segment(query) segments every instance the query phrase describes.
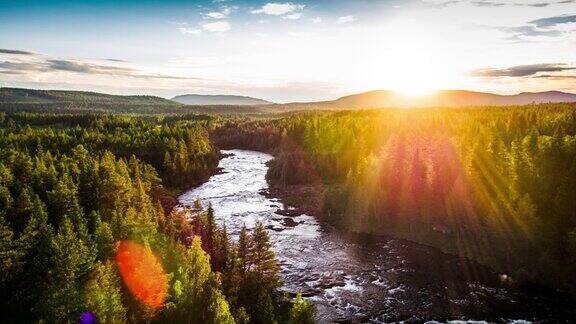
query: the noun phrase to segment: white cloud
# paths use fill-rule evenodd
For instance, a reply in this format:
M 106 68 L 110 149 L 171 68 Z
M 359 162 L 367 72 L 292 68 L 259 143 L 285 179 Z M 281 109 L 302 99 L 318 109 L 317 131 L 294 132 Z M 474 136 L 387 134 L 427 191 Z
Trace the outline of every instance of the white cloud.
M 304 9 L 305 5 L 289 3 L 267 3 L 259 9 L 251 11 L 251 13 L 256 14 L 261 14 L 274 15 L 278 16 L 287 14 L 296 11 Z
M 207 12 L 209 13 L 204 14 L 204 18 L 207 19 L 211 18 L 214 19 L 224 19 L 228 17 L 232 12 L 232 8 L 230 7 L 223 7 L 221 11 Z
M 202 29 L 209 32 L 224 32 L 230 30 L 231 28 L 230 24 L 226 21 L 216 21 L 218 22 L 206 23 L 202 25 Z
M 310 20 L 314 23 L 320 23 L 322 22 L 322 18 L 320 17 L 316 17 Z
M 198 29 L 189 28 L 185 27 L 179 27 L 178 30 L 183 34 L 192 34 L 197 35 L 202 33 L 202 30 Z
M 341 24 L 348 23 L 352 22 L 356 20 L 354 16 L 350 15 L 346 16 L 343 16 L 338 18 L 336 22 L 336 23 Z
M 208 18 L 219 19 L 223 19 L 227 17 L 228 16 L 221 12 L 210 12 L 204 15 L 206 16 L 204 17 Z
M 284 19 L 296 20 L 301 18 L 302 17 L 302 13 L 298 12 L 296 13 L 294 13 L 283 16 Z

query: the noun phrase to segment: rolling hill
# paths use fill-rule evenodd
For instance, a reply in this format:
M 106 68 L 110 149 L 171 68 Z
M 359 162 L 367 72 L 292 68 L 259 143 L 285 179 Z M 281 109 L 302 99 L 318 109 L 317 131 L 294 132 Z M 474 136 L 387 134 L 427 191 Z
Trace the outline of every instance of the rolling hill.
M 301 102 L 278 105 L 287 110 L 316 109 L 352 109 L 375 108 L 412 107 L 453 107 L 476 106 L 485 106 L 490 105 L 494 106 L 517 105 L 522 105 L 534 103 L 545 103 L 576 102 L 576 94 L 554 91 L 530 93 L 526 92 L 514 95 L 500 95 L 496 94 L 461 90 L 442 90 L 430 95 L 419 97 L 415 97 L 405 96 L 389 90 L 376 90 L 342 97 L 332 101 L 310 102 Z
M 0 88 L 0 111 L 9 112 L 66 112 L 126 113 L 147 114 L 182 113 L 230 114 L 254 114 L 286 112 L 302 110 L 327 110 L 414 107 L 458 107 L 524 105 L 534 103 L 547 103 L 576 102 L 576 94 L 555 91 L 541 92 L 526 92 L 514 95 L 506 95 L 460 90 L 443 90 L 430 95 L 419 97 L 405 96 L 389 90 L 376 90 L 342 97 L 331 101 L 301 102 L 278 104 L 251 97 L 220 95 L 188 95 L 178 96 L 170 100 L 154 96 L 124 96 L 82 91 L 48 90 L 39 90 L 16 88 Z
M 112 113 L 143 113 L 147 114 L 156 113 L 165 113 L 182 112 L 182 105 L 167 99 L 154 96 L 124 96 L 82 91 L 50 90 L 41 90 L 17 88 L 0 88 L 0 110 L 7 112 L 89 112 Z
M 117 104 L 144 105 L 168 105 L 172 106 L 176 105 L 173 101 L 154 96 L 135 96 L 113 95 L 93 92 L 79 91 L 53 90 L 41 90 L 17 88 L 0 88 L 0 102 L 21 103 L 62 103 L 66 102 L 71 103 L 78 103 Z
M 273 103 L 262 99 L 244 96 L 228 95 L 208 95 L 188 94 L 174 97 L 172 100 L 179 103 L 189 105 L 224 105 L 245 106 L 268 105 Z

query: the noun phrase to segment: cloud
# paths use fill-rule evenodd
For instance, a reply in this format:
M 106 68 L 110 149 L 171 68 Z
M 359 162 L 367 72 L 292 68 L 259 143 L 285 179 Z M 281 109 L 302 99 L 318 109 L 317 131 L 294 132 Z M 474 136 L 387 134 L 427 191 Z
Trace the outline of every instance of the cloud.
M 209 32 L 225 32 L 230 30 L 231 29 L 231 25 L 226 21 L 216 21 L 218 22 L 206 23 L 202 25 L 202 29 Z
M 137 70 L 130 68 L 97 64 L 75 60 L 49 59 L 33 62 L 16 62 L 8 61 L 0 62 L 0 74 L 21 74 L 57 72 L 66 72 L 82 74 L 95 75 L 123 76 L 127 77 L 145 79 L 167 79 L 182 80 L 199 79 L 197 78 L 182 77 L 157 74 L 144 74 Z
M 206 13 L 205 16 L 206 18 L 221 19 L 227 18 L 227 15 L 221 12 L 208 12 L 210 13 Z
M 177 29 L 183 34 L 190 34 L 197 35 L 202 33 L 202 30 L 194 28 L 180 27 Z
M 294 13 L 283 16 L 284 19 L 295 20 L 300 19 L 302 17 L 302 13 L 298 12 L 296 13 Z
M 65 60 L 47 60 L 48 66 L 49 69 L 59 71 L 66 71 L 84 73 L 99 73 L 103 69 L 107 69 L 107 66 L 98 66 L 91 64 L 79 63 L 71 61 Z
M 563 16 L 558 16 L 545 18 L 534 20 L 529 22 L 529 24 L 534 25 L 539 28 L 547 28 L 554 27 L 561 24 L 571 23 L 575 23 L 576 21 L 576 15 L 561 15 Z
M 28 51 L 18 50 L 4 49 L 0 49 L 0 54 L 4 54 L 21 55 L 34 55 L 34 53 Z
M 207 19 L 223 19 L 228 18 L 228 17 L 232 12 L 232 8 L 230 7 L 224 7 L 219 11 L 215 11 L 204 14 L 204 18 Z
M 320 23 L 322 22 L 322 18 L 320 17 L 316 17 L 310 20 L 314 23 Z
M 22 74 L 26 72 L 37 71 L 45 71 L 46 69 L 40 65 L 34 64 L 36 63 L 18 62 L 5 61 L 0 63 L 0 73 L 7 74 Z
M 559 75 L 546 74 L 542 75 L 538 75 L 533 77 L 534 78 L 543 78 L 553 80 L 571 80 L 576 79 L 576 75 Z
M 261 14 L 274 15 L 279 16 L 294 12 L 295 11 L 301 10 L 305 8 L 305 5 L 300 4 L 286 3 L 267 3 L 260 8 L 256 10 L 252 10 L 251 13 L 256 14 Z
M 526 26 L 512 27 L 498 27 L 497 29 L 503 32 L 513 34 L 512 39 L 521 39 L 520 36 L 529 37 L 534 37 L 543 36 L 552 37 L 559 36 L 563 33 L 557 30 L 540 29 L 533 27 L 535 26 L 527 25 Z
M 548 37 L 556 37 L 565 34 L 565 32 L 554 28 L 560 25 L 571 23 L 576 23 L 576 15 L 563 15 L 559 16 L 550 17 L 529 21 L 527 25 L 515 27 L 497 27 L 497 29 L 503 32 L 512 34 L 513 35 L 509 38 L 513 40 L 524 41 L 524 37 L 537 37 L 541 36 Z
M 559 63 L 545 63 L 541 64 L 523 65 L 515 66 L 503 69 L 485 68 L 476 70 L 471 73 L 472 76 L 481 77 L 495 78 L 504 77 L 520 77 L 533 76 L 541 72 L 559 72 L 576 70 L 576 67 L 565 64 Z
M 346 16 L 343 16 L 338 18 L 336 22 L 337 24 L 341 24 L 353 22 L 356 20 L 354 16 L 350 15 Z

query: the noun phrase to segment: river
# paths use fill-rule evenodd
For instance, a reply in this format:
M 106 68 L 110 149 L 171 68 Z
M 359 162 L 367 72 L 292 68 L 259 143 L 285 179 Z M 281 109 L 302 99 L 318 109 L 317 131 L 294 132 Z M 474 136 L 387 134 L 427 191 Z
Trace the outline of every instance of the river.
M 265 177 L 267 170 L 266 162 L 272 159 L 271 155 L 254 151 L 228 150 L 219 165 L 222 171 L 200 186 L 185 193 L 178 198 L 181 205 L 190 207 L 198 196 L 206 206 L 210 202 L 214 208 L 218 223 L 226 225 L 235 239 L 244 223 L 250 230 L 259 219 L 268 228 L 281 268 L 281 277 L 284 283 L 283 290 L 293 293 L 300 290 L 305 297 L 314 302 L 317 308 L 316 319 L 318 323 L 347 322 L 361 322 L 384 323 L 396 321 L 423 322 L 430 320 L 444 321 L 455 320 L 521 323 L 536 319 L 554 321 L 559 314 L 554 308 L 555 303 L 543 297 L 537 298 L 527 293 L 513 289 L 501 283 L 501 277 L 482 266 L 457 257 L 445 254 L 434 248 L 394 238 L 343 233 L 321 223 L 313 215 L 303 215 L 288 217 L 277 214 L 278 210 L 291 210 L 294 206 L 283 206 L 278 199 L 265 197 L 263 193 L 268 187 Z

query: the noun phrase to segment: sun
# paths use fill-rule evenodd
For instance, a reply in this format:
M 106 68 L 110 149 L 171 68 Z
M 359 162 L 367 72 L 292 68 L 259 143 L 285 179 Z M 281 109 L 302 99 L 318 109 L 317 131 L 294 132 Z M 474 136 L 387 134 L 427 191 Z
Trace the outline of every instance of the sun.
M 416 80 L 413 84 L 406 84 L 395 86 L 390 89 L 401 95 L 407 97 L 421 97 L 428 96 L 441 89 L 436 88 L 433 84 L 422 83 L 418 83 Z
M 397 22 L 388 26 L 376 35 L 366 35 L 364 53 L 369 53 L 365 57 L 359 77 L 364 79 L 364 83 L 367 87 L 392 90 L 403 96 L 412 97 L 420 97 L 430 95 L 439 90 L 455 87 L 459 87 L 461 79 L 459 65 L 455 63 L 450 51 L 450 45 L 439 35 L 426 33 L 426 27 Z

